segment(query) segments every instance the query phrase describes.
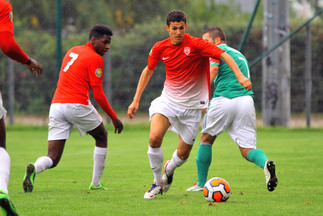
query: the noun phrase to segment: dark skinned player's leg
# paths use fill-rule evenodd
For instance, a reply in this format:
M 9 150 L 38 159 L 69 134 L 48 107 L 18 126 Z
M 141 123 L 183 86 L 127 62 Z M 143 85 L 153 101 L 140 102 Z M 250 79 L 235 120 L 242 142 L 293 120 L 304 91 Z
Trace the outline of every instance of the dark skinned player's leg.
M 0 120 L 0 191 L 3 191 L 8 194 L 8 185 L 10 173 L 10 157 L 6 150 L 6 132 L 4 118 L 3 116 Z
M 103 148 L 107 148 L 107 130 L 105 128 L 103 123 L 101 123 L 98 127 L 93 130 L 88 132 L 95 140 L 97 148 L 98 147 Z
M 89 189 L 95 190 L 96 189 L 107 189 L 101 184 L 100 179 L 103 173 L 105 167 L 107 151 L 107 131 L 105 128 L 103 123 L 101 123 L 98 127 L 93 130 L 88 132 L 95 140 L 95 146 L 93 160 L 94 160 L 92 181 L 90 185 Z
M 4 148 L 5 150 L 6 148 L 6 131 L 4 118 L 3 116 L 0 120 L 0 147 Z
M 6 132 L 4 118 L 3 116 L 0 120 L 0 191 L 4 191 L 7 195 L 8 193 L 8 184 L 10 173 L 10 159 L 9 155 L 6 150 Z
M 54 140 L 48 141 L 48 157 L 53 161 L 53 165 L 50 167 L 52 168 L 56 167 L 60 160 L 63 153 L 63 152 L 65 145 L 66 139 L 62 140 Z
M 48 141 L 48 154 L 49 155 L 38 158 L 34 164 L 31 163 L 27 165 L 26 171 L 23 183 L 23 187 L 25 192 L 32 192 L 32 191 L 34 187 L 34 181 L 36 174 L 37 174 L 44 171 L 44 170 L 56 167 L 60 160 L 63 152 L 66 140 L 67 139 L 62 139 L 64 140 L 54 140 Z

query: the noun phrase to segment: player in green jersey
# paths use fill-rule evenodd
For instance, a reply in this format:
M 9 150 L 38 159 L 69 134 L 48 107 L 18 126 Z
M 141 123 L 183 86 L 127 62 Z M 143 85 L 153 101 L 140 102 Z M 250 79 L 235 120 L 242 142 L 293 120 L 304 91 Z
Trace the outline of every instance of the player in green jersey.
M 256 148 L 256 117 L 252 91 L 245 90 L 239 83 L 229 67 L 222 61 L 217 61 L 210 58 L 210 64 L 211 84 L 214 80 L 215 89 L 214 94 L 205 116 L 196 160 L 198 177 L 198 183 L 192 187 L 187 189 L 187 191 L 201 191 L 206 182 L 209 168 L 212 158 L 212 146 L 217 136 L 221 134 L 224 130 L 227 130 L 231 138 L 238 146 L 243 157 L 247 160 L 255 164 L 263 169 L 265 174 L 267 189 L 272 192 L 276 187 L 278 182 L 275 170 L 275 163 L 267 158 L 266 154 L 261 150 Z M 247 59 L 238 51 L 226 45 L 226 35 L 219 27 L 214 27 L 207 30 L 203 35 L 203 39 L 216 45 L 221 48 L 233 58 L 244 76 L 250 79 L 250 73 Z

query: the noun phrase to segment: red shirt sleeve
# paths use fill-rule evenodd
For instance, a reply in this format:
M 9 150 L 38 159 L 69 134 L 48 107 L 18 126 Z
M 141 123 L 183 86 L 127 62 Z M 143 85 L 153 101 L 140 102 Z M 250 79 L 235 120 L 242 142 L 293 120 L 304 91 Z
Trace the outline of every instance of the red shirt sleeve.
M 24 52 L 16 42 L 12 33 L 8 32 L 0 32 L 0 47 L 3 52 L 9 57 L 14 60 L 19 62 L 23 64 L 25 64 L 27 63 L 29 59 L 28 55 Z
M 210 58 L 210 66 L 216 65 L 220 65 L 221 61 L 222 60 L 218 59 Z
M 225 51 L 224 50 L 215 45 L 210 43 L 206 41 L 201 38 L 194 38 L 195 42 L 194 44 L 196 45 L 199 50 L 200 48 L 200 52 L 202 56 L 210 57 L 214 59 L 220 59 L 221 54 Z
M 0 0 L 0 32 L 13 32 L 13 18 L 12 7 L 10 3 L 6 0 Z
M 160 60 L 160 54 L 159 47 L 159 43 L 156 43 L 152 48 L 150 51 L 148 58 L 148 65 L 147 65 L 149 70 L 154 70 L 154 69 Z
M 100 86 L 102 87 L 103 78 L 103 74 L 104 62 L 102 57 L 100 55 L 99 57 L 95 56 L 90 63 L 88 67 L 89 79 L 91 87 L 92 86 Z
M 116 113 L 114 111 L 110 105 L 103 91 L 102 87 L 97 86 L 93 86 L 92 88 L 93 96 L 97 102 L 99 106 L 103 109 L 112 120 L 115 120 L 117 117 Z

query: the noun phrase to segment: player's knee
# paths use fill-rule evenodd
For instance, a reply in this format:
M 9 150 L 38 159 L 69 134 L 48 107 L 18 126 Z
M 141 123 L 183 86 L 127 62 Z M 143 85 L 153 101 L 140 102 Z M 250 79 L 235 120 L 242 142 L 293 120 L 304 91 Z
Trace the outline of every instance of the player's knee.
M 107 130 L 103 130 L 101 134 L 100 135 L 100 139 L 105 142 L 107 142 L 107 138 L 108 134 Z
M 150 147 L 160 147 L 163 139 L 163 137 L 158 135 L 150 135 L 149 138 L 149 143 Z
M 105 143 L 107 142 L 107 137 L 108 135 L 107 130 L 103 129 L 105 130 L 99 130 L 101 131 L 95 134 L 92 134 L 93 138 L 98 142 Z

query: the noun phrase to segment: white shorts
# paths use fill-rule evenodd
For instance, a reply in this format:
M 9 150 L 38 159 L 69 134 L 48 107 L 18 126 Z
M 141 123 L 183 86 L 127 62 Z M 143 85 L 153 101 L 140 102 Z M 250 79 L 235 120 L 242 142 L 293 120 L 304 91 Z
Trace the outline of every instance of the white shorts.
M 150 119 L 155 113 L 159 113 L 167 117 L 171 125 L 168 130 L 170 130 L 180 135 L 184 142 L 188 144 L 193 145 L 195 141 L 199 128 L 202 114 L 201 109 L 186 109 L 175 105 L 171 103 L 166 97 L 160 96 L 151 102 L 151 105 L 149 109 L 149 113 Z
M 51 104 L 49 114 L 49 123 L 48 140 L 55 140 L 68 139 L 72 130 L 73 126 L 76 126 L 78 130 L 80 136 L 82 136 L 87 132 L 91 131 L 97 127 L 103 122 L 101 117 L 92 104 L 86 105 L 79 104 L 73 103 L 55 103 Z
M 5 116 L 7 112 L 5 108 L 3 107 L 3 103 L 1 93 L 0 91 L 0 118 L 1 120 L 4 116 L 5 118 Z
M 256 118 L 253 98 L 250 96 L 243 96 L 230 99 L 223 97 L 217 97 L 212 99 L 206 115 L 204 119 L 202 133 L 206 133 L 212 136 L 217 136 L 225 130 L 227 129 L 228 132 L 233 141 L 239 146 L 245 148 L 256 148 Z

